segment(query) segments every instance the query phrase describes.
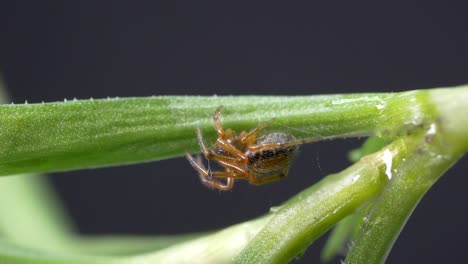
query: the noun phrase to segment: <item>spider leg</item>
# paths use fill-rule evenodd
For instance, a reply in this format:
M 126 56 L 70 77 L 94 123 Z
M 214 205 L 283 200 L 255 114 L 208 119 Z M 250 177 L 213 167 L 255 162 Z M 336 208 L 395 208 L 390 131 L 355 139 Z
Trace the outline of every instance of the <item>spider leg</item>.
M 200 156 L 198 156 L 196 161 L 190 154 L 186 152 L 186 157 L 189 161 L 192 166 L 199 172 L 199 176 L 202 183 L 210 187 L 221 190 L 226 191 L 224 190 L 229 190 L 233 187 L 236 174 L 231 172 L 225 172 L 217 171 L 213 172 L 211 171 L 207 171 L 201 164 Z M 211 177 L 226 178 L 226 184 L 221 182 L 211 178 Z
M 247 157 L 241 151 L 236 148 L 231 144 L 227 142 L 227 140 L 230 136 L 230 135 L 234 133 L 233 131 L 229 129 L 226 131 L 223 129 L 219 117 L 220 112 L 223 107 L 224 106 L 219 106 L 216 110 L 213 115 L 213 119 L 218 136 L 217 143 L 219 146 L 223 148 L 232 155 L 239 159 L 243 160 L 245 162 L 247 161 Z M 201 132 L 199 132 L 199 138 L 201 138 Z
M 248 147 L 249 151 L 257 151 L 261 149 L 271 149 L 284 148 L 303 144 L 317 142 L 321 139 L 318 138 L 306 138 L 308 139 L 303 139 L 295 140 L 283 143 L 265 144 L 261 144 Z
M 219 160 L 216 161 L 222 165 L 222 166 L 235 170 L 243 175 L 244 178 L 249 178 L 249 172 L 244 169 L 238 166 L 238 164 L 234 164 L 232 163 L 226 162 Z M 241 176 L 236 174 L 236 179 L 241 178 Z
M 234 185 L 234 179 L 232 178 L 226 178 L 226 183 L 224 184 L 218 181 L 204 177 L 200 176 L 200 179 L 203 184 L 209 187 L 217 189 L 222 191 L 226 191 L 232 189 Z
M 250 139 L 253 137 L 253 141 L 252 139 L 251 142 L 255 142 L 255 136 L 266 127 L 271 124 L 274 120 L 275 119 L 270 119 L 270 120 L 257 127 L 246 134 L 241 138 L 241 141 L 244 145 Z
M 196 159 L 191 156 L 187 151 L 185 154 L 186 157 L 189 161 L 192 166 L 202 175 L 206 177 L 218 177 L 223 178 L 232 177 L 236 177 L 236 174 L 232 173 L 233 172 L 213 171 L 208 171 L 201 163 L 201 157 L 197 155 Z
M 254 185 L 260 185 L 274 181 L 280 180 L 281 179 L 287 176 L 288 172 L 287 170 L 284 171 L 278 174 L 266 177 L 258 178 L 257 178 L 255 174 L 251 174 L 250 179 L 249 177 L 249 182 Z
M 216 160 L 231 161 L 233 162 L 238 160 L 232 158 L 223 156 L 213 153 L 209 152 L 205 144 L 204 143 L 202 134 L 200 129 L 198 127 L 197 129 L 197 135 L 199 143 L 200 146 L 203 153 L 207 159 L 211 158 Z M 244 153 L 243 153 L 237 149 L 229 143 L 219 138 L 217 140 L 218 145 L 225 149 L 228 152 L 235 157 L 242 160 L 246 160 L 247 158 Z
M 202 151 L 205 155 L 206 156 L 205 152 L 206 153 L 209 153 L 207 149 L 205 144 L 204 143 L 202 135 L 200 128 L 197 128 L 197 136 L 199 145 Z
M 232 189 L 234 185 L 234 179 L 232 178 L 227 178 L 226 180 L 226 184 L 223 184 L 217 181 L 211 180 L 206 178 L 202 178 L 202 183 L 208 186 L 222 191 L 226 191 Z
M 216 161 L 219 162 L 223 162 L 233 164 L 241 164 L 238 159 L 232 157 L 226 156 L 221 155 L 210 152 L 206 152 L 208 153 L 203 153 L 207 159 L 211 159 Z
M 211 171 L 206 169 L 202 164 L 201 155 L 197 155 L 194 159 L 190 154 L 186 153 L 187 158 L 191 164 L 197 171 L 210 178 L 212 177 L 219 178 L 236 178 L 234 179 L 248 178 L 248 174 L 246 170 L 238 166 L 239 164 L 231 163 L 232 161 L 225 162 L 220 160 L 214 160 L 219 163 L 223 166 L 228 169 L 229 168 L 235 170 L 240 173 L 224 171 Z M 231 159 L 235 162 L 238 162 L 234 159 Z M 224 158 L 224 156 L 219 156 Z
M 246 155 L 231 144 L 220 138 L 218 138 L 216 143 L 232 155 L 241 160 L 245 162 L 247 161 L 247 159 Z
M 219 116 L 220 112 L 223 107 L 224 106 L 219 106 L 216 110 L 213 115 L 213 119 L 218 136 L 223 139 L 226 139 L 227 137 L 225 132 L 220 121 Z

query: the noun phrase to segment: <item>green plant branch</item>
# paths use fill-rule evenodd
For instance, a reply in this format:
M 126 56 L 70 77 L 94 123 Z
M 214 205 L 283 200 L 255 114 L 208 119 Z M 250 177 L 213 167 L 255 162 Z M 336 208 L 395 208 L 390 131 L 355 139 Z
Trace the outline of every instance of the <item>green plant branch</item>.
M 50 185 L 48 179 L 43 175 L 27 175 L 23 174 L 10 177 L 2 177 L 0 180 L 0 237 L 24 246 L 39 249 L 58 250 L 70 250 L 68 241 L 73 230 L 72 224 L 65 211 L 56 194 Z M 8 94 L 6 89 L 6 85 L 0 73 L 0 103 L 8 103 Z
M 373 198 L 378 197 L 370 212 L 368 221 L 364 224 L 347 261 L 355 263 L 362 259 L 383 260 L 417 202 L 440 175 L 468 149 L 468 129 L 466 100 L 468 96 L 468 86 L 441 90 L 427 90 L 388 94 L 365 94 L 295 97 L 166 97 L 77 101 L 62 103 L 4 106 L 0 106 L 0 175 L 23 172 L 57 171 L 156 160 L 181 155 L 187 150 L 199 152 L 194 132 L 197 127 L 203 130 L 207 143 L 216 138 L 210 114 L 220 105 L 224 105 L 222 119 L 224 126 L 239 130 L 248 130 L 274 117 L 275 121 L 269 129 L 287 131 L 300 138 L 315 137 L 322 139 L 342 137 L 375 135 L 391 142 L 381 150 L 365 157 L 349 168 L 325 179 L 289 200 L 277 211 L 262 218 L 237 225 L 203 237 L 169 243 L 153 252 L 132 257 L 87 257 L 86 249 L 77 243 L 70 252 L 84 250 L 78 255 L 44 254 L 11 245 L 7 242 L 0 242 L 0 263 L 134 263 L 167 261 L 192 263 L 194 259 L 219 263 L 230 263 L 241 252 L 236 261 L 240 263 L 280 263 L 298 256 L 319 236 L 342 219 Z M 408 198 L 400 211 L 386 212 L 393 209 L 388 203 L 399 196 Z M 372 223 L 388 227 L 390 231 L 385 237 Z M 370 148 L 357 155 L 372 153 L 378 144 L 371 144 Z M 375 241 L 371 246 L 380 245 L 379 250 L 372 250 L 368 241 Z M 463 115 L 461 124 L 453 115 Z M 385 217 L 384 212 L 393 213 L 394 217 Z M 143 249 L 150 244 L 140 240 Z M 416 174 L 426 168 L 432 172 Z M 390 174 L 392 179 L 386 184 Z
M 447 169 L 451 167 L 462 155 L 458 152 L 454 152 L 452 148 L 447 148 L 440 136 L 435 136 L 429 140 L 427 135 L 424 134 L 407 143 L 414 146 L 405 160 L 401 165 L 392 167 L 392 179 L 382 194 L 373 206 L 362 227 L 359 236 L 353 241 L 351 249 L 346 259 L 345 263 L 383 263 L 400 232 L 416 206 L 420 200 L 427 191 Z
M 356 236 L 359 231 L 363 216 L 367 213 L 372 201 L 370 201 L 369 204 L 343 219 L 334 227 L 321 252 L 321 261 L 328 262 L 334 258 L 340 256 L 346 256 L 348 249 L 350 240 Z M 369 138 L 368 138 L 360 148 L 350 151 L 348 158 L 353 162 L 359 161 L 362 157 L 376 152 L 380 150 L 389 143 L 389 140 L 381 137 L 374 136 Z
M 80 254 L 68 252 L 63 253 L 45 252 L 19 247 L 7 241 L 0 241 L 0 263 L 17 264 L 41 264 L 45 263 L 58 264 L 80 264 L 84 263 L 97 264 L 129 264 L 152 263 L 230 263 L 233 259 L 271 218 L 271 214 L 243 223 L 238 224 L 213 233 L 201 236 L 197 235 L 185 236 L 177 236 L 164 241 L 156 239 L 149 239 L 143 242 L 141 238 L 136 238 L 140 243 L 126 243 L 132 240 L 110 238 L 109 244 L 103 247 L 100 241 L 92 241 L 85 239 L 76 242 L 81 243 L 92 242 L 92 245 L 77 245 L 77 249 L 86 250 Z M 115 254 L 117 249 L 122 247 L 129 246 L 130 248 L 123 248 L 128 253 L 134 249 L 134 253 L 144 248 L 154 251 L 153 253 L 143 253 L 133 256 L 119 256 Z M 86 247 L 99 246 L 96 253 L 96 248 L 92 248 L 89 252 Z M 115 248 L 111 248 L 107 246 L 118 246 Z M 111 255 L 102 254 L 106 252 Z M 93 252 L 96 254 L 89 254 Z
M 299 137 L 332 137 L 363 136 L 374 134 L 394 136 L 423 123 L 428 91 L 411 92 L 390 94 L 364 94 L 287 97 L 250 96 L 238 97 L 203 97 L 191 96 L 72 101 L 57 103 L 19 105 L 0 105 L 0 175 L 34 172 L 48 172 L 149 161 L 183 155 L 185 149 L 194 152 L 199 150 L 195 135 L 195 129 L 200 127 L 209 142 L 215 138 L 211 115 L 218 106 L 224 105 L 222 117 L 225 126 L 239 130 L 244 129 L 248 130 L 272 118 L 276 120 L 268 129 L 288 131 Z
M 308 195 L 300 194 L 294 199 L 288 201 L 291 205 L 281 210 L 253 240 L 238 258 L 238 263 L 285 263 L 298 256 L 316 239 L 344 217 L 352 213 L 366 202 L 380 194 L 385 186 L 389 176 L 387 174 L 389 164 L 397 165 L 409 155 L 412 138 L 411 136 L 397 140 L 383 150 L 365 157 L 347 169 L 335 175 L 328 176 L 309 190 Z M 321 188 L 315 193 L 309 193 L 316 188 Z
M 468 127 L 468 88 L 460 89 L 436 89 L 431 91 L 430 99 L 434 104 L 438 113 L 431 125 L 424 131 L 419 131 L 420 136 L 411 143 L 418 145 L 413 154 L 405 160 L 402 166 L 395 168 L 395 176 L 373 207 L 363 224 L 358 238 L 352 243 L 352 247 L 346 259 L 345 263 L 363 263 L 363 261 L 373 263 L 383 263 L 386 259 L 399 234 L 415 208 L 423 196 L 440 177 L 448 169 L 468 151 L 468 139 L 467 135 Z
M 118 235 L 114 234 L 110 235 L 81 235 L 75 236 L 68 242 L 72 245 L 70 253 L 78 253 L 86 255 L 109 256 L 129 256 L 141 254 L 149 252 L 155 252 L 169 247 L 178 244 L 199 238 L 209 236 L 212 232 L 204 232 L 202 233 L 196 233 L 172 235 L 143 236 L 133 235 Z
M 436 132 L 443 134 L 445 141 L 444 143 L 454 152 L 462 152 L 467 153 L 468 151 L 468 85 L 457 88 L 432 89 L 430 93 L 430 100 L 432 104 L 434 104 L 437 111 L 439 113 L 438 118 L 439 131 Z
M 267 224 L 274 215 L 270 213 L 262 217 L 232 226 L 206 236 L 171 246 L 162 250 L 151 253 L 139 255 L 128 259 L 129 263 L 207 263 L 231 263 L 234 258 L 265 225 Z
M 333 228 L 327 241 L 322 250 L 321 255 L 321 260 L 324 262 L 328 262 L 332 260 L 336 257 L 340 255 L 346 255 L 347 251 L 347 244 L 353 236 L 360 221 L 362 215 L 358 212 L 351 214 L 347 216 L 343 219 Z
M 16 175 L 9 177 L 0 177 L 0 236 L 18 244 L 31 248 L 64 251 L 71 251 L 69 240 L 70 240 L 74 230 L 69 220 L 66 216 L 61 205 L 54 195 L 45 178 L 40 175 Z
M 5 264 L 128 264 L 134 264 L 116 257 L 107 257 L 91 256 L 75 255 L 63 253 L 53 253 L 45 251 L 27 248 L 23 246 L 19 246 L 9 241 L 0 240 L 0 263 Z

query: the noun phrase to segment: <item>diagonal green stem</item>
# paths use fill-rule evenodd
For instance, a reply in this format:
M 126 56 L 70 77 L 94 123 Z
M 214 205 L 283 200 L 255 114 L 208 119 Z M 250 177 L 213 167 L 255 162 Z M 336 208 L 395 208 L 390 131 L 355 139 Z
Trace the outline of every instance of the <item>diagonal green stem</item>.
M 46 178 L 41 175 L 15 175 L 10 177 L 4 177 L 0 178 L 0 236 L 18 244 L 32 248 L 65 251 L 70 250 L 69 241 L 72 237 L 73 229 L 68 218 L 49 185 Z
M 340 255 L 346 255 L 347 247 L 346 249 L 347 244 L 354 234 L 358 226 L 362 215 L 358 212 L 352 214 L 347 216 L 343 219 L 334 227 L 329 236 L 326 243 L 323 248 L 321 252 L 321 260 L 324 262 L 328 262 L 332 260 L 336 257 Z
M 22 247 L 8 241 L 0 240 L 0 263 L 3 264 L 128 264 L 133 264 L 129 262 L 123 262 L 122 259 L 109 257 L 86 256 L 76 255 L 69 255 L 61 253 L 52 253 L 40 251 Z
M 410 144 L 412 136 L 397 140 L 383 150 L 366 157 L 347 169 L 337 174 L 329 176 L 317 184 L 287 202 L 262 231 L 257 235 L 236 260 L 237 263 L 285 263 L 298 256 L 316 239 L 343 218 L 351 213 L 368 201 L 379 194 L 383 189 L 388 179 L 387 170 L 389 163 L 398 164 L 413 151 L 407 146 L 417 147 Z
M 370 201 L 365 207 L 358 210 L 341 221 L 333 228 L 321 253 L 321 261 L 328 262 L 341 255 L 346 255 L 348 250 L 348 244 L 350 240 L 356 236 L 360 228 L 363 216 L 367 213 L 372 201 Z M 352 150 L 348 155 L 349 159 L 354 162 L 358 161 L 365 156 L 376 152 L 380 150 L 389 143 L 387 139 L 375 136 L 367 139 L 359 149 Z
M 426 192 L 447 169 L 460 158 L 460 154 L 446 153 L 441 157 L 433 159 L 434 152 L 430 154 L 418 154 L 408 158 L 407 162 L 404 166 L 396 167 L 397 173 L 394 174 L 394 178 L 374 206 L 361 229 L 361 233 L 355 241 L 346 259 L 345 263 L 383 263 L 385 260 L 401 230 L 410 216 L 415 207 Z
M 434 90 L 431 95 L 436 104 L 440 115 L 436 122 L 430 125 L 427 131 L 420 132 L 410 144 L 416 145 L 411 156 L 407 157 L 402 165 L 394 167 L 393 171 L 394 177 L 385 190 L 374 205 L 369 215 L 361 228 L 360 234 L 354 242 L 345 262 L 350 264 L 357 263 L 383 263 L 386 259 L 399 234 L 415 208 L 423 196 L 429 189 L 468 149 L 468 139 L 466 135 L 468 125 L 466 121 L 468 117 L 468 107 L 466 103 L 468 98 L 468 90 L 463 91 L 454 96 L 453 90 Z M 452 114 L 457 109 L 457 115 Z M 455 120 L 454 116 L 461 117 Z

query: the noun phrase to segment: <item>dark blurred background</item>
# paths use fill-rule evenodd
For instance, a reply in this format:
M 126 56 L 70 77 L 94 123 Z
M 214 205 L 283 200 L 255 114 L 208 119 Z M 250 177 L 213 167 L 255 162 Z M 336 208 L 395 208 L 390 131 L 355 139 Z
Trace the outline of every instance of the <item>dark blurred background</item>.
M 0 5 L 0 67 L 15 103 L 94 98 L 161 95 L 286 95 L 363 92 L 393 92 L 415 89 L 450 86 L 468 83 L 468 1 L 316 1 L 307 3 L 269 4 L 250 3 L 242 5 L 214 2 L 210 3 L 166 1 L 2 1 Z M 145 164 L 53 174 L 51 178 L 66 206 L 82 233 L 91 234 L 124 233 L 149 234 L 175 234 L 220 228 L 258 216 L 330 173 L 339 171 L 349 165 L 346 156 L 347 151 L 359 145 L 357 140 L 343 140 L 305 146 L 290 172 L 290 177 L 280 182 L 257 187 L 239 183 L 232 191 L 222 193 L 203 186 L 186 160 L 180 158 Z M 468 197 L 467 159 L 465 158 L 445 175 L 424 198 L 407 224 L 389 257 L 388 263 L 426 263 L 455 262 L 466 258 L 468 227 L 467 201 Z M 324 240 L 322 238 L 308 250 L 301 262 L 316 263 Z

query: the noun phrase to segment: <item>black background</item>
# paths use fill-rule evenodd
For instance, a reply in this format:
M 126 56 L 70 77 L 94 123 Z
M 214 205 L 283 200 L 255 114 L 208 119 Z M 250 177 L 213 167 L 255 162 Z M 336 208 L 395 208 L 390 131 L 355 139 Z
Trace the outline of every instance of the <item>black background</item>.
M 468 1 L 316 1 L 305 4 L 294 2 L 277 4 L 269 3 L 228 4 L 224 1 L 205 3 L 194 1 L 178 2 L 132 1 L 2 1 L 0 5 L 0 66 L 15 103 L 91 98 L 162 95 L 226 95 L 231 94 L 286 95 L 361 92 L 385 92 L 468 84 Z M 138 165 L 52 174 L 51 178 L 82 233 L 99 233 L 176 234 L 224 227 L 259 215 L 330 173 L 338 171 L 349 165 L 345 155 L 347 150 L 358 145 L 358 141 L 349 140 L 322 143 L 306 146 L 290 171 L 290 177 L 280 182 L 258 187 L 240 184 L 232 191 L 221 193 L 202 186 L 188 163 L 182 158 Z M 398 240 L 387 263 L 448 263 L 466 259 L 467 241 L 467 167 L 465 158 L 446 174 L 430 191 L 417 208 Z M 317 263 L 322 238 L 308 250 L 302 262 Z

